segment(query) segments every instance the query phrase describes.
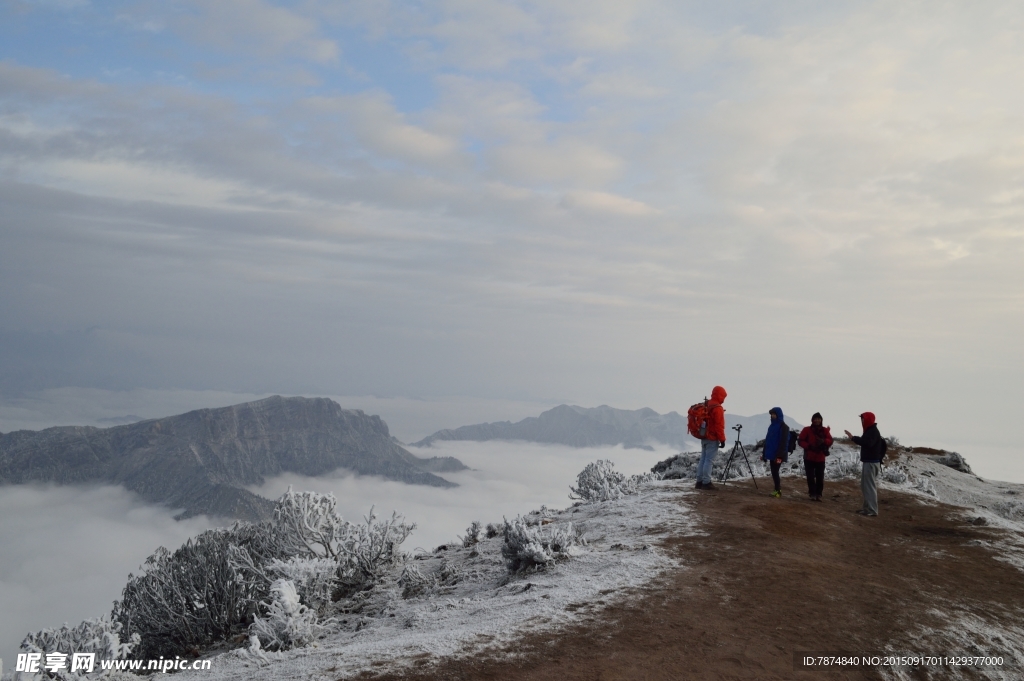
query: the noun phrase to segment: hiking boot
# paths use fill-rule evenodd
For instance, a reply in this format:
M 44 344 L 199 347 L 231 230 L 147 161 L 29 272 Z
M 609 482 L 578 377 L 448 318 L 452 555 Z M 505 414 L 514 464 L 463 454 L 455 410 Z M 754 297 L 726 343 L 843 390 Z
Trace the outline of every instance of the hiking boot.
M 704 488 L 704 484 L 702 481 L 698 480 L 695 485 L 695 489 L 699 490 Z
M 774 498 L 781 498 L 781 492 L 780 490 L 776 490 L 772 492 L 770 496 Z
M 713 490 L 711 491 L 718 489 L 710 482 L 706 483 L 704 483 L 702 487 L 703 490 Z

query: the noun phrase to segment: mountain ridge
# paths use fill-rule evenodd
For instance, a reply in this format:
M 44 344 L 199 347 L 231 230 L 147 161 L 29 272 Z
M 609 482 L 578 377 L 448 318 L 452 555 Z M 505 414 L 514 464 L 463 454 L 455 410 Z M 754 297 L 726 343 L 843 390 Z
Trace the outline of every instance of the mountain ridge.
M 514 423 L 508 421 L 474 424 L 452 429 L 442 429 L 410 445 L 414 447 L 428 447 L 439 441 L 465 441 L 518 440 L 550 444 L 561 444 L 575 447 L 622 446 L 629 448 L 653 449 L 651 442 L 681 449 L 693 446 L 698 441 L 688 434 L 686 417 L 673 410 L 663 415 L 648 407 L 635 410 L 618 409 L 606 405 L 590 408 L 564 404 Z M 765 434 L 771 417 L 766 413 L 747 417 L 731 414 L 726 410 L 727 437 L 735 439 L 730 430 L 737 425 L 743 425 L 742 440 L 745 444 L 753 444 Z M 786 423 L 798 429 L 802 425 L 787 416 Z
M 273 502 L 245 489 L 286 471 L 315 477 L 342 468 L 364 475 L 377 475 L 406 483 L 445 487 L 457 486 L 434 473 L 466 468 L 454 457 L 417 458 L 393 439 L 384 420 L 357 410 L 347 410 L 328 398 L 274 397 L 221 408 L 195 410 L 178 415 L 105 428 L 86 426 L 62 426 L 36 431 L 15 431 L 0 435 L 0 484 L 43 482 L 66 484 L 103 482 L 121 485 L 148 501 L 183 509 L 179 518 L 205 514 L 248 520 L 263 520 L 273 511 Z

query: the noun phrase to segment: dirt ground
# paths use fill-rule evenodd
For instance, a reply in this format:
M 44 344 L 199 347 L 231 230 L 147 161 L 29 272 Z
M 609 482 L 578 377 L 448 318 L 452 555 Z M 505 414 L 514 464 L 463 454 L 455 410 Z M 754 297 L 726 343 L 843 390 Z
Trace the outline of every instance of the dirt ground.
M 923 626 L 941 625 L 932 611 L 960 610 L 990 621 L 1020 616 L 1019 604 L 1024 604 L 1024 579 L 1019 571 L 976 542 L 996 538 L 1001 530 L 972 525 L 960 517 L 962 510 L 938 504 L 925 505 L 912 495 L 881 490 L 879 518 L 857 516 L 861 501 L 858 481 L 826 482 L 824 502 L 808 501 L 804 481 L 785 479 L 782 499 L 769 498 L 770 481 L 759 480 L 760 492 L 748 481 L 685 497 L 702 520 L 703 536 L 674 537 L 661 548 L 678 556 L 685 566 L 664 576 L 647 588 L 600 611 L 584 616 L 580 623 L 557 634 L 528 634 L 513 647 L 490 655 L 448 660 L 403 674 L 373 677 L 382 680 L 458 679 L 584 681 L 624 679 L 661 680 L 879 679 L 877 669 L 795 670 L 795 652 L 866 654 L 902 646 L 902 650 L 937 655 L 965 654 L 939 639 L 921 642 L 916 636 Z M 914 671 L 914 679 L 948 679 L 941 668 Z

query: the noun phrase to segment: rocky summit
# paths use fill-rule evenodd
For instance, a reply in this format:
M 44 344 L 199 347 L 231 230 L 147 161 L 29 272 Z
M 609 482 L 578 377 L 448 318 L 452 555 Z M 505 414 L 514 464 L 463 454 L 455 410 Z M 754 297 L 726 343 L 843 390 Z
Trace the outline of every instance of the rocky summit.
M 49 483 L 65 484 L 118 483 L 148 501 L 182 509 L 179 518 L 202 514 L 247 520 L 265 520 L 273 510 L 273 502 L 244 489 L 286 471 L 315 477 L 338 469 L 414 484 L 451 487 L 456 485 L 434 473 L 465 469 L 464 464 L 451 457 L 418 458 L 407 451 L 391 437 L 386 422 L 359 410 L 347 410 L 328 398 L 277 397 L 216 409 L 201 409 L 179 415 L 108 428 L 70 426 L 34 431 L 17 431 L 0 435 L 0 484 Z

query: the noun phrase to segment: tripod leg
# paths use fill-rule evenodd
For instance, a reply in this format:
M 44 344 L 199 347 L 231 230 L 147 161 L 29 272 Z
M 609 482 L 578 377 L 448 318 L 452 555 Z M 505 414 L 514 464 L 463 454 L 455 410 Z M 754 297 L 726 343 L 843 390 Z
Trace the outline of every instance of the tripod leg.
M 745 449 L 743 449 L 741 444 L 741 450 L 742 448 L 743 455 L 748 467 L 748 471 L 750 474 L 755 487 L 755 489 L 759 491 L 756 483 L 756 479 L 752 471 L 752 468 L 746 453 Z
M 735 454 L 735 448 L 730 454 L 727 460 L 727 463 L 720 478 L 720 483 L 724 483 L 726 481 L 729 470 Z

